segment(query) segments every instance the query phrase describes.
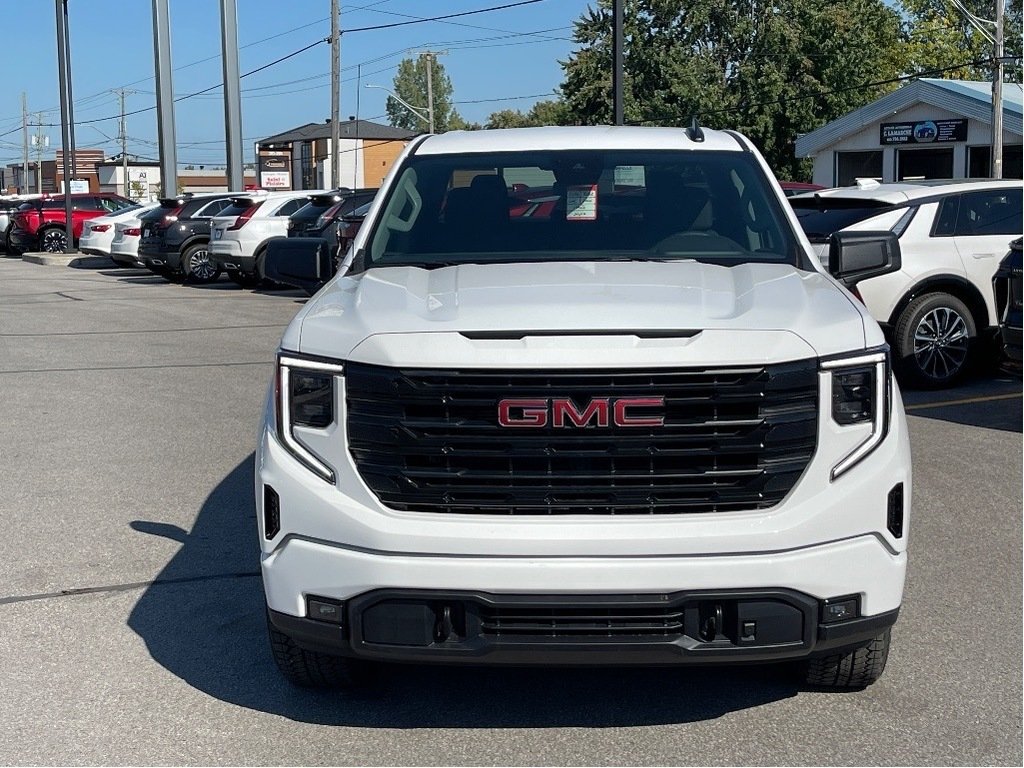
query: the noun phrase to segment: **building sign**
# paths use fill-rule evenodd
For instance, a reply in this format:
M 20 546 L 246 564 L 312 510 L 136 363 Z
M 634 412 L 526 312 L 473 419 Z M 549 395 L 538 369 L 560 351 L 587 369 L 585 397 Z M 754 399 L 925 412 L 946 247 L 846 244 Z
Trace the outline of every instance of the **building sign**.
M 931 120 L 911 122 L 887 123 L 880 123 L 880 143 L 884 145 L 899 144 L 924 144 L 938 142 L 956 142 L 967 141 L 967 119 L 947 119 L 945 120 Z
M 291 158 L 288 152 L 263 152 L 258 156 L 259 186 L 265 189 L 291 189 Z
M 286 171 L 261 171 L 260 176 L 260 186 L 265 189 L 290 189 L 290 174 Z
M 88 193 L 90 190 L 88 180 L 80 179 L 72 179 L 70 182 L 70 194 L 79 194 Z M 62 180 L 61 185 L 62 192 L 64 188 L 64 183 Z
M 129 197 L 136 202 L 144 202 L 150 200 L 150 188 L 147 168 L 137 168 L 130 167 L 128 170 L 128 183 Z

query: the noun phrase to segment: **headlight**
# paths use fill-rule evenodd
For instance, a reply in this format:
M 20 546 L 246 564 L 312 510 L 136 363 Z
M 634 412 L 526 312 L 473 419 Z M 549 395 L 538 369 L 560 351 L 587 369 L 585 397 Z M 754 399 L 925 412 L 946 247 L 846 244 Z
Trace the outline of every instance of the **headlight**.
M 888 347 L 852 357 L 822 360 L 821 365 L 822 369 L 831 373 L 831 419 L 841 427 L 855 427 L 870 424 L 870 433 L 846 456 L 832 468 L 831 477 L 833 481 L 854 467 L 874 450 L 884 439 L 888 431 L 891 406 L 890 402 L 891 372 L 889 361 Z
M 276 385 L 277 427 L 280 441 L 292 455 L 327 482 L 333 483 L 335 478 L 332 470 L 306 447 L 295 434 L 295 427 L 325 429 L 335 422 L 335 379 L 344 372 L 341 364 L 282 353 L 278 358 Z

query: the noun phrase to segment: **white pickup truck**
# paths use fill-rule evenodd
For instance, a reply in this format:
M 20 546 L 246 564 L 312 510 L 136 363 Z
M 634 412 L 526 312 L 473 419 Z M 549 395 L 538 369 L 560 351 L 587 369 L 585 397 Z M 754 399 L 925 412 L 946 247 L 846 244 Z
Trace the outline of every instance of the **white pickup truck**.
M 283 334 L 256 455 L 256 497 L 271 645 L 281 672 L 299 686 L 367 683 L 380 661 L 462 664 L 647 665 L 799 661 L 809 687 L 863 688 L 882 674 L 904 587 L 911 488 L 910 454 L 904 412 L 882 333 L 863 306 L 822 268 L 759 152 L 739 133 L 691 129 L 612 127 L 544 128 L 447 133 L 413 140 L 388 176 L 336 277 L 327 251 L 302 260 L 268 259 L 268 276 L 314 293 Z M 899 243 L 891 232 L 837 234 L 829 252 L 834 275 L 848 282 L 899 267 Z

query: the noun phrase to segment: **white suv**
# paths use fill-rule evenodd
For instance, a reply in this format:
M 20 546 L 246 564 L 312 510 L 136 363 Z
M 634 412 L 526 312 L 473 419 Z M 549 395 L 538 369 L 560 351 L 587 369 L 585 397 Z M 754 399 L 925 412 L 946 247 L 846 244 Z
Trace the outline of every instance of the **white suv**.
M 860 303 L 823 271 L 763 158 L 747 139 L 733 132 L 629 127 L 580 127 L 454 132 L 413 139 L 389 174 L 337 275 L 304 305 L 283 335 L 257 448 L 255 481 L 262 570 L 273 653 L 283 674 L 298 685 L 349 684 L 382 661 L 464 664 L 709 664 L 802 660 L 809 685 L 862 688 L 882 674 L 903 591 L 911 491 L 910 455 L 904 412 L 880 329 Z M 836 272 L 891 268 L 897 239 L 887 234 L 836 239 Z M 331 269 L 325 253 L 280 258 L 271 251 L 267 277 L 315 290 Z
M 288 217 L 306 204 L 309 196 L 323 190 L 298 190 L 277 192 L 255 192 L 251 194 L 232 198 L 230 207 L 226 208 L 211 220 L 210 245 L 210 259 L 227 273 L 230 279 L 241 285 L 254 285 L 258 283 L 267 242 L 275 237 L 287 237 Z
M 881 184 L 870 182 L 858 187 L 833 189 L 790 198 L 805 231 L 823 258 L 832 232 L 892 230 L 899 238 L 902 264 L 899 270 L 858 283 L 857 291 L 874 318 L 890 333 L 897 369 L 915 384 L 928 387 L 948 386 L 967 370 L 982 346 L 994 337 L 998 322 L 992 287 L 992 277 L 1011 240 L 1022 235 L 1022 181 L 921 181 Z

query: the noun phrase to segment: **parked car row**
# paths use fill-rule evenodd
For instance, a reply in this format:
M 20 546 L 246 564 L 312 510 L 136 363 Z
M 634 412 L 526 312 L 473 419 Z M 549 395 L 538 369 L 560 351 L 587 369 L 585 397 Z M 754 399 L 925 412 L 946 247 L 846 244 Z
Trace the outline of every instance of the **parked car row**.
M 343 215 L 372 198 L 375 190 L 303 190 L 273 192 L 259 191 L 186 195 L 163 199 L 152 209 L 139 217 L 137 252 L 131 254 L 131 237 L 137 227 L 129 226 L 122 230 L 115 261 L 143 266 L 171 280 L 182 279 L 196 283 L 210 282 L 225 274 L 233 281 L 244 286 L 266 285 L 263 265 L 268 245 L 275 240 L 284 240 L 293 232 L 301 232 L 318 243 L 325 239 L 332 250 L 338 245 L 337 228 Z
M 992 358 L 1005 310 L 998 307 L 992 281 L 1012 239 L 1021 236 L 1024 186 L 1020 180 L 938 180 L 891 183 L 864 182 L 857 186 L 822 190 L 788 198 L 807 236 L 822 262 L 827 262 L 830 238 L 837 232 L 891 232 L 898 237 L 901 262 L 899 270 L 859 282 L 854 290 L 887 334 L 894 353 L 892 358 L 905 380 L 922 387 L 943 387 L 951 385 L 975 364 Z
M 30 251 L 60 253 L 65 251 L 67 246 L 66 219 L 66 197 L 62 195 L 38 195 L 24 197 L 17 200 L 17 207 L 11 208 L 12 200 L 4 205 L 6 216 L 0 219 L 0 225 L 6 225 L 3 231 L 5 249 L 8 253 L 15 254 Z M 77 193 L 71 195 L 72 211 L 72 237 L 74 246 L 79 246 L 87 222 L 139 206 L 129 199 L 111 193 Z

